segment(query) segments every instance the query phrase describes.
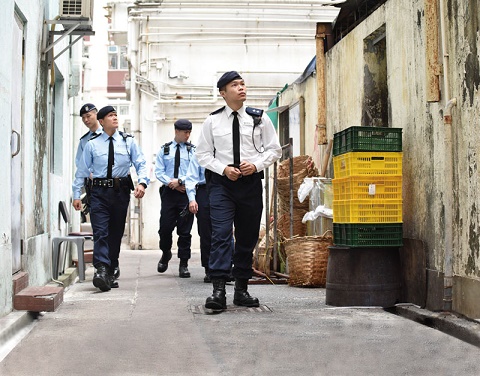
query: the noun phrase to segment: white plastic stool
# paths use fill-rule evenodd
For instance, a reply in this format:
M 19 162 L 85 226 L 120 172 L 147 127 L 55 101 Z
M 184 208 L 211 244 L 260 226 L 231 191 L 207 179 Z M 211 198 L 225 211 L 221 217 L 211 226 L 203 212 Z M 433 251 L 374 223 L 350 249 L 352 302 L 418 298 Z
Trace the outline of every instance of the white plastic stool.
M 53 278 L 57 279 L 59 274 L 58 269 L 59 269 L 60 247 L 63 242 L 71 242 L 75 244 L 77 248 L 78 258 L 78 272 L 80 281 L 85 281 L 85 273 L 84 250 L 84 241 L 94 238 L 90 233 L 85 233 L 85 235 L 79 235 L 82 233 L 72 233 L 72 235 L 59 237 L 54 237 L 52 240 L 52 245 L 53 249 L 52 254 L 53 261 L 52 270 Z

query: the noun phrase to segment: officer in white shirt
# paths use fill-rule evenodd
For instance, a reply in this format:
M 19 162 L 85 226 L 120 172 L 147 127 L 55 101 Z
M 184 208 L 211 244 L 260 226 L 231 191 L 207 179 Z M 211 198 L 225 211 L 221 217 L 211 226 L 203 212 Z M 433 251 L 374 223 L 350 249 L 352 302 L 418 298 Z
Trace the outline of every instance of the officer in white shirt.
M 250 296 L 247 290 L 248 281 L 253 275 L 252 265 L 254 249 L 258 240 L 261 217 L 263 209 L 263 192 L 262 181 L 265 168 L 271 165 L 281 157 L 281 149 L 275 129 L 269 117 L 261 110 L 244 106 L 247 90 L 244 80 L 236 71 L 225 72 L 216 84 L 220 93 L 227 105 L 209 115 L 202 126 L 197 146 L 196 154 L 199 164 L 206 169 L 209 193 L 212 228 L 212 245 L 209 263 L 210 274 L 213 286 L 213 295 L 207 298 L 205 307 L 214 310 L 222 310 L 226 308 L 225 283 L 230 274 L 231 256 L 232 227 L 235 229 L 235 244 L 232 275 L 235 279 L 234 304 L 242 306 L 255 307 L 260 305 L 258 299 Z

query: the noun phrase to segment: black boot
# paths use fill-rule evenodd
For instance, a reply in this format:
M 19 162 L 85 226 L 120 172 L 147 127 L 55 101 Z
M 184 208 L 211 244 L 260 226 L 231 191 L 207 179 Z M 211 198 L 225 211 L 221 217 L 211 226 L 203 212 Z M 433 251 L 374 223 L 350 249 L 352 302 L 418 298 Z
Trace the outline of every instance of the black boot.
M 259 307 L 259 301 L 256 297 L 251 297 L 247 290 L 248 286 L 248 279 L 242 279 L 236 278 L 235 281 L 234 298 L 233 302 L 235 305 L 249 307 Z
M 113 271 L 114 278 L 117 279 L 120 277 L 120 270 L 119 266 L 116 266 Z
M 205 267 L 205 272 L 204 283 L 211 283 L 210 272 L 208 267 Z
M 186 259 L 181 259 L 179 266 L 179 277 L 182 278 L 190 278 L 190 273 L 188 269 L 188 260 Z
M 96 270 L 93 279 L 93 285 L 98 288 L 102 291 L 105 292 L 110 290 L 111 289 L 110 282 L 110 278 L 108 274 L 108 270 L 107 266 L 103 264 L 100 264 L 96 266 Z
M 116 281 L 115 274 L 115 268 L 110 268 L 108 272 L 109 281 L 111 289 L 112 288 L 118 288 L 119 286 L 118 282 Z
M 225 279 L 212 279 L 213 291 L 213 295 L 206 299 L 205 308 L 215 310 L 223 310 L 227 308 L 226 302 Z
M 167 251 L 163 251 L 162 256 L 157 266 L 157 271 L 160 273 L 164 273 L 168 268 L 168 263 L 172 257 L 171 249 Z

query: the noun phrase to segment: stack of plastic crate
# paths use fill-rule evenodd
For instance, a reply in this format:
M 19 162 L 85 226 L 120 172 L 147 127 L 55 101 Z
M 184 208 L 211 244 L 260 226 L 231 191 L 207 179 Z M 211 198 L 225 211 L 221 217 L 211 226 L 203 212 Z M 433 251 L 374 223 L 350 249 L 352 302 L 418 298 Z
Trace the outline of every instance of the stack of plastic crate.
M 362 127 L 350 127 L 334 135 L 333 156 L 334 169 L 333 190 L 333 222 L 334 244 L 338 246 L 359 247 L 398 247 L 402 245 L 402 128 Z

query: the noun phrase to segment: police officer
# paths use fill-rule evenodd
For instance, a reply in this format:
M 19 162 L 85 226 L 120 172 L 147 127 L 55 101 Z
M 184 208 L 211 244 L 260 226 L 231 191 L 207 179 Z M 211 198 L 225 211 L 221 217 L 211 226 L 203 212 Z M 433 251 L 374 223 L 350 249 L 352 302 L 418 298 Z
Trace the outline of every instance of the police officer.
M 209 270 L 209 260 L 211 245 L 211 231 L 210 204 L 205 175 L 205 169 L 199 165 L 195 154 L 189 164 L 185 181 L 185 185 L 189 203 L 189 212 L 195 214 L 197 219 L 197 227 L 200 240 L 201 264 L 205 271 L 204 283 L 210 283 L 211 281 Z M 232 235 L 231 248 L 230 253 L 233 257 L 234 240 Z M 234 280 L 230 273 L 227 282 Z
M 232 273 L 235 279 L 234 304 L 242 306 L 255 307 L 260 305 L 258 299 L 250 296 L 247 290 L 248 282 L 252 275 L 253 250 L 257 243 L 263 206 L 262 187 L 263 170 L 281 157 L 281 148 L 273 124 L 263 111 L 244 106 L 247 91 L 244 80 L 236 71 L 225 72 L 216 84 L 227 105 L 209 115 L 203 124 L 196 151 L 199 164 L 211 171 L 211 178 L 208 182 L 212 228 L 212 246 L 209 262 L 210 274 L 213 286 L 213 294 L 206 299 L 205 308 L 221 311 L 226 308 L 225 282 L 228 277 L 231 258 L 230 248 L 233 224 L 235 231 L 235 244 Z
M 140 148 L 131 135 L 118 131 L 118 122 L 116 110 L 111 106 L 106 106 L 98 111 L 97 118 L 103 127 L 104 133 L 95 136 L 86 144 L 76 172 L 73 187 L 73 205 L 76 210 L 80 210 L 82 206 L 80 198 L 80 193 L 84 180 L 92 174 L 91 199 L 91 220 L 94 236 L 94 247 L 93 262 L 96 269 L 93 280 L 93 285 L 103 291 L 108 291 L 113 287 L 118 287 L 118 283 L 114 280 L 113 271 L 118 264 L 121 242 L 124 231 L 131 190 L 133 190 L 135 198 L 142 198 L 149 181 L 147 176 L 146 161 Z M 139 184 L 135 187 L 130 175 L 130 168 L 133 164 L 136 170 Z
M 80 139 L 77 150 L 75 161 L 75 164 L 78 168 L 78 163 L 81 157 L 86 144 L 93 136 L 103 131 L 97 120 L 97 110 L 94 104 L 86 103 L 81 107 L 80 111 L 80 115 L 85 126 L 89 129 Z
M 86 103 L 80 109 L 80 115 L 85 126 L 89 129 L 80 139 L 77 149 L 75 161 L 76 168 L 83 153 L 86 143 L 95 135 L 103 132 L 102 128 L 98 122 L 97 117 L 97 110 L 94 104 Z M 90 195 L 88 183 L 88 178 L 85 181 L 85 189 L 87 194 L 84 198 L 85 202 L 85 208 L 81 211 L 82 218 L 82 222 L 86 222 L 86 216 L 90 210 Z M 116 275 L 119 276 L 119 271 L 118 269 Z
M 176 226 L 178 238 L 177 245 L 177 255 L 180 260 L 179 269 L 179 278 L 189 278 L 188 261 L 191 256 L 191 230 L 193 223 L 193 215 L 184 216 L 180 213 L 188 206 L 188 198 L 186 193 L 185 182 L 188 166 L 194 154 L 194 146 L 188 142 L 193 124 L 188 119 L 179 119 L 174 123 L 175 133 L 174 140 L 162 145 L 156 157 L 155 170 L 156 177 L 163 184 L 160 190 L 161 206 L 159 226 L 159 245 L 162 255 L 157 266 L 157 272 L 164 273 L 172 256 L 171 250 L 173 241 L 172 233 Z
M 211 281 L 209 271 L 209 260 L 211 244 L 211 231 L 210 210 L 210 206 L 207 189 L 206 188 L 205 169 L 199 165 L 195 155 L 193 155 L 188 168 L 185 181 L 185 185 L 189 203 L 188 206 L 189 212 L 195 214 L 197 219 L 197 227 L 200 240 L 201 266 L 205 269 L 204 283 L 210 283 Z

